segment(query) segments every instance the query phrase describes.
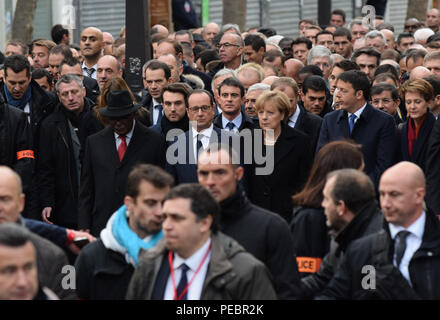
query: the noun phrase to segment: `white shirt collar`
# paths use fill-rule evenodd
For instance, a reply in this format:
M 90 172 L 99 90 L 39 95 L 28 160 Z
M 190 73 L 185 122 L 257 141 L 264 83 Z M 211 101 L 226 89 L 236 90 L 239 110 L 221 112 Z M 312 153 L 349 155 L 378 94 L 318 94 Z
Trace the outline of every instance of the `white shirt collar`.
M 156 105 L 160 105 L 162 104 L 154 99 L 156 98 L 152 98 L 153 106 L 154 108 Z
M 425 211 L 423 211 L 420 217 L 412 224 L 406 229 L 400 226 L 395 225 L 391 223 L 389 224 L 390 234 L 392 239 L 395 239 L 396 235 L 401 231 L 406 230 L 412 233 L 411 234 L 416 236 L 417 238 L 422 239 L 423 237 L 426 219 L 426 215 Z
M 131 140 L 134 130 L 135 124 L 135 120 L 133 120 L 133 124 L 132 129 L 124 136 L 126 136 L 126 140 Z M 115 132 L 113 132 L 116 140 L 117 139 L 119 138 L 119 134 L 118 134 Z
M 211 124 L 210 127 L 207 128 L 199 132 L 193 127 L 191 127 L 192 133 L 192 135 L 193 139 L 197 139 L 197 135 L 200 134 L 204 137 L 210 138 L 212 134 L 213 128 L 213 124 Z
M 211 243 L 211 238 L 209 238 L 203 245 L 203 246 L 196 251 L 192 256 L 186 259 L 181 258 L 177 253 L 175 253 L 173 263 L 173 268 L 175 269 L 179 268 L 184 262 L 191 270 L 191 271 L 195 272 L 199 266 L 205 254 L 209 247 L 210 241 Z
M 230 122 L 231 122 L 236 126 L 233 128 L 239 130 L 237 129 L 241 126 L 243 117 L 242 118 L 241 110 L 240 113 L 231 121 L 225 118 L 223 114 L 222 115 L 222 126 L 223 128 L 227 128 L 226 124 L 227 125 Z
M 83 71 L 84 69 L 85 68 L 90 69 L 89 66 L 88 68 L 83 60 L 82 67 Z M 97 64 L 93 65 L 91 68 L 94 68 L 95 69 L 94 72 L 97 72 Z

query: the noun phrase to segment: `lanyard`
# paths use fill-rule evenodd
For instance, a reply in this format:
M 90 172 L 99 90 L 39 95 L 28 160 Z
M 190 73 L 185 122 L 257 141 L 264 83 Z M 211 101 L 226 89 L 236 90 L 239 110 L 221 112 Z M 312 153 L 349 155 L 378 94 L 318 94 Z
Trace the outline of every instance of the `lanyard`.
M 211 240 L 207 250 L 205 253 L 201 262 L 197 268 L 189 283 L 186 286 L 179 297 L 177 297 L 177 289 L 175 283 L 174 273 L 173 260 L 173 255 L 171 251 L 169 252 L 168 259 L 169 263 L 172 282 L 174 294 L 174 300 L 181 300 L 182 298 L 188 290 L 194 279 L 200 270 L 202 266 L 207 258 L 211 248 L 212 242 L 212 240 Z

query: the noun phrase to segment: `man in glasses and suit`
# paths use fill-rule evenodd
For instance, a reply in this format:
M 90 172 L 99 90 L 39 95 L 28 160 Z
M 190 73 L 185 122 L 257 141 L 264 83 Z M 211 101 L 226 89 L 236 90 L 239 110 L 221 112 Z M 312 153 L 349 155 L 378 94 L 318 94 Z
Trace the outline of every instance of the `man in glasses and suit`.
M 80 229 L 90 230 L 93 235 L 98 236 L 100 232 L 105 226 L 108 219 L 122 204 L 128 175 L 133 166 L 138 163 L 149 163 L 163 167 L 165 160 L 165 142 L 160 135 L 135 120 L 135 114 L 141 105 L 135 105 L 128 90 L 109 91 L 106 107 L 99 109 L 100 114 L 109 119 L 109 126 L 88 138 L 86 143 L 81 178 L 79 212 L 79 218 L 78 225 Z

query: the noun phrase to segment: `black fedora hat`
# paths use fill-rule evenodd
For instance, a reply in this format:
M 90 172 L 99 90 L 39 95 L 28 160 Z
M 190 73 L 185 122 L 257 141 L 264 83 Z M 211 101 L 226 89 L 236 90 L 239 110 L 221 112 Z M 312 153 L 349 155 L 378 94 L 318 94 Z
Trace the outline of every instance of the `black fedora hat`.
M 128 90 L 114 90 L 109 92 L 107 96 L 107 104 L 105 107 L 98 109 L 101 115 L 107 117 L 114 118 L 123 117 L 127 116 L 136 111 L 140 108 L 141 104 L 134 104 L 132 99 Z

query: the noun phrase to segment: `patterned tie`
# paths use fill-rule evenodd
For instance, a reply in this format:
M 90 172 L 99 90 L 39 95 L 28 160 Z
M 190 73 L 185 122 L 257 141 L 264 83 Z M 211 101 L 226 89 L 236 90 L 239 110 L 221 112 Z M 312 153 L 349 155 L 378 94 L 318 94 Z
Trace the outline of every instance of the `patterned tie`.
M 202 148 L 203 150 L 203 145 L 201 141 L 201 138 L 204 136 L 200 134 L 198 134 L 197 137 L 197 142 L 196 146 L 197 152 L 196 154 L 197 158 L 198 159 L 200 151 L 201 151 Z
M 124 156 L 127 149 L 126 138 L 126 136 L 121 136 L 120 134 L 119 138 L 121 139 L 121 142 L 118 148 L 118 155 L 121 163 Z
M 92 75 L 95 71 L 96 70 L 92 67 L 93 68 L 89 68 L 85 67 L 85 70 L 88 76 L 88 77 L 92 77 Z
M 406 238 L 410 235 L 410 232 L 406 231 L 401 231 L 396 235 L 396 239 L 398 238 L 399 240 L 397 244 L 396 251 L 396 267 L 399 268 L 400 264 L 405 252 L 407 246 L 406 242 Z
M 159 113 L 156 124 L 161 122 L 161 120 L 163 116 L 163 106 L 160 104 L 156 105 L 155 107 L 159 112 Z
M 187 286 L 188 282 L 187 277 L 187 272 L 189 269 L 189 268 L 186 264 L 182 264 L 180 267 L 182 273 L 181 276 L 179 283 L 177 287 L 177 297 L 179 298 L 184 290 Z M 187 290 L 181 299 L 182 300 L 187 300 L 187 295 L 188 291 Z
M 226 126 L 229 130 L 229 131 L 233 131 L 234 127 L 235 127 L 234 123 L 230 122 L 228 122 Z
M 351 114 L 349 117 L 349 126 L 350 134 L 351 134 L 354 127 L 355 121 L 357 117 L 355 114 Z

